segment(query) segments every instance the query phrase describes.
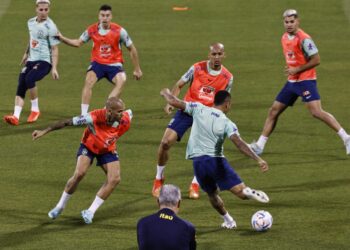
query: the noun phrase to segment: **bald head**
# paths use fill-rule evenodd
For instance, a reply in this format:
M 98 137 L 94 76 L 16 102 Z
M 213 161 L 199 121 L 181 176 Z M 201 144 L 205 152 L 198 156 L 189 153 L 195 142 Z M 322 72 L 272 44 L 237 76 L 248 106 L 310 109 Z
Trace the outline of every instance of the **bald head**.
M 113 97 L 111 97 L 107 99 L 106 106 L 107 109 L 125 109 L 125 105 L 123 101 L 119 98 Z
M 210 51 L 217 50 L 219 50 L 223 52 L 224 50 L 224 45 L 221 43 L 214 43 L 212 44 L 211 44 L 209 48 L 210 48 Z

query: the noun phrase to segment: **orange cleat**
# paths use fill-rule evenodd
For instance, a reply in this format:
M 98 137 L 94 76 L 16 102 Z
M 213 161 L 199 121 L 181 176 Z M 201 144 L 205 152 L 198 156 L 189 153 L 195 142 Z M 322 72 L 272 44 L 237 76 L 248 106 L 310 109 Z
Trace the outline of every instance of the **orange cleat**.
M 159 197 L 161 187 L 162 187 L 164 183 L 164 179 L 155 179 L 153 185 L 152 191 L 152 195 L 157 198 Z
M 199 199 L 200 194 L 199 193 L 199 184 L 195 183 L 191 183 L 190 187 L 189 188 L 189 198 L 192 199 Z
M 40 115 L 40 112 L 31 111 L 31 112 L 27 120 L 28 123 L 32 123 L 36 121 Z
M 16 126 L 19 125 L 19 119 L 13 115 L 7 115 L 3 117 L 4 121 L 9 124 L 12 125 Z

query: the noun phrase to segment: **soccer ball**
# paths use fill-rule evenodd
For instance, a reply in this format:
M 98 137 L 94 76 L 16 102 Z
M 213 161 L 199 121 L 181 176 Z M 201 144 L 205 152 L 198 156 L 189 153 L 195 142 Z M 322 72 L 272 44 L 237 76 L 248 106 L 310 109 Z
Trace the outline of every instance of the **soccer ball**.
M 262 231 L 266 231 L 271 228 L 273 221 L 272 215 L 268 212 L 263 210 L 259 210 L 261 211 L 258 211 L 254 214 L 253 215 L 251 219 L 251 224 L 253 229 L 260 232 Z

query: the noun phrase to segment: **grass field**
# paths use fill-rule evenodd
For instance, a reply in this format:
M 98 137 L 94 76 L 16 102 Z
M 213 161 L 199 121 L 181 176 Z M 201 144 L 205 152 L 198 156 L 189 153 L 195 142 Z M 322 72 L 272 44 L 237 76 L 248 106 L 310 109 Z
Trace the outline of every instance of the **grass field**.
M 81 93 L 86 69 L 89 63 L 90 44 L 78 49 L 60 45 L 59 81 L 53 81 L 49 76 L 39 83 L 40 106 L 42 115 L 34 126 L 25 123 L 30 108 L 28 99 L 21 117 L 21 126 L 12 127 L 0 122 L 0 249 L 137 249 L 136 226 L 138 219 L 157 210 L 156 203 L 150 193 L 155 172 L 157 147 L 170 118 L 162 110 L 164 102 L 159 95 L 160 88 L 172 86 L 194 62 L 206 59 L 209 43 L 219 41 L 225 44 L 227 56 L 224 64 L 235 76 L 233 95 L 233 107 L 229 117 L 236 122 L 243 138 L 249 142 L 259 136 L 268 109 L 285 80 L 283 73 L 284 64 L 279 40 L 283 31 L 281 15 L 286 8 L 296 8 L 301 16 L 301 27 L 313 37 L 319 49 L 322 61 L 318 69 L 318 81 L 324 109 L 332 113 L 345 128 L 350 132 L 349 86 L 350 70 L 350 14 L 349 1 L 330 0 L 216 0 L 183 0 L 167 1 L 161 0 L 97 1 L 89 0 L 53 1 L 51 16 L 63 34 L 69 37 L 78 37 L 88 25 L 96 21 L 98 7 L 103 3 L 110 3 L 114 9 L 114 20 L 127 29 L 139 52 L 144 78 L 139 83 L 132 79 L 132 68 L 127 52 L 125 67 L 129 78 L 122 96 L 128 107 L 134 111 L 133 126 L 118 142 L 122 168 L 122 181 L 113 194 L 97 212 L 92 225 L 84 225 L 80 217 L 80 210 L 88 208 L 104 179 L 102 171 L 93 166 L 59 219 L 50 222 L 46 214 L 56 203 L 75 166 L 75 154 L 84 128 L 68 128 L 53 133 L 35 142 L 30 139 L 33 129 L 43 128 L 55 121 L 79 114 Z M 198 249 L 350 249 L 350 179 L 349 174 L 350 160 L 339 137 L 325 125 L 311 117 L 301 101 L 284 113 L 267 146 L 263 158 L 270 163 L 270 172 L 262 174 L 255 163 L 240 154 L 227 141 L 225 154 L 247 185 L 265 190 L 272 201 L 266 205 L 240 200 L 227 193 L 221 193 L 227 208 L 238 223 L 237 231 L 220 230 L 221 217 L 211 208 L 203 192 L 200 200 L 194 201 L 187 199 L 187 189 L 193 174 L 190 161 L 184 159 L 187 136 L 171 150 L 171 159 L 165 171 L 167 182 L 178 185 L 183 191 L 181 217 L 190 221 L 196 226 Z M 20 61 L 28 40 L 26 20 L 35 15 L 33 0 L 12 0 L 0 19 L 0 116 L 12 112 Z M 274 218 L 274 225 L 268 233 L 254 233 L 250 227 L 250 216 L 259 209 L 269 210 Z M 92 109 L 102 107 L 111 88 L 104 79 L 93 90 Z M 187 12 L 172 12 L 172 6 L 189 6 Z

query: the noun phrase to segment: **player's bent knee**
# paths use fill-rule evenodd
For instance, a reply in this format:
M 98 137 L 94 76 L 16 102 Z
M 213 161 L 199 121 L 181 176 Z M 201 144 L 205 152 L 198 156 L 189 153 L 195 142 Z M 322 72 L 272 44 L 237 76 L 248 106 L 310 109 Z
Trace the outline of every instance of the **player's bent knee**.
M 86 173 L 81 171 L 78 171 L 74 173 L 73 180 L 77 182 L 81 181 L 84 177 Z
M 169 140 L 167 139 L 162 139 L 160 146 L 163 150 L 169 150 L 171 146 L 171 144 Z
M 121 179 L 121 177 L 119 176 L 112 176 L 114 177 L 110 177 L 108 180 L 108 182 L 112 187 L 113 185 L 113 187 L 118 185 L 120 183 Z

